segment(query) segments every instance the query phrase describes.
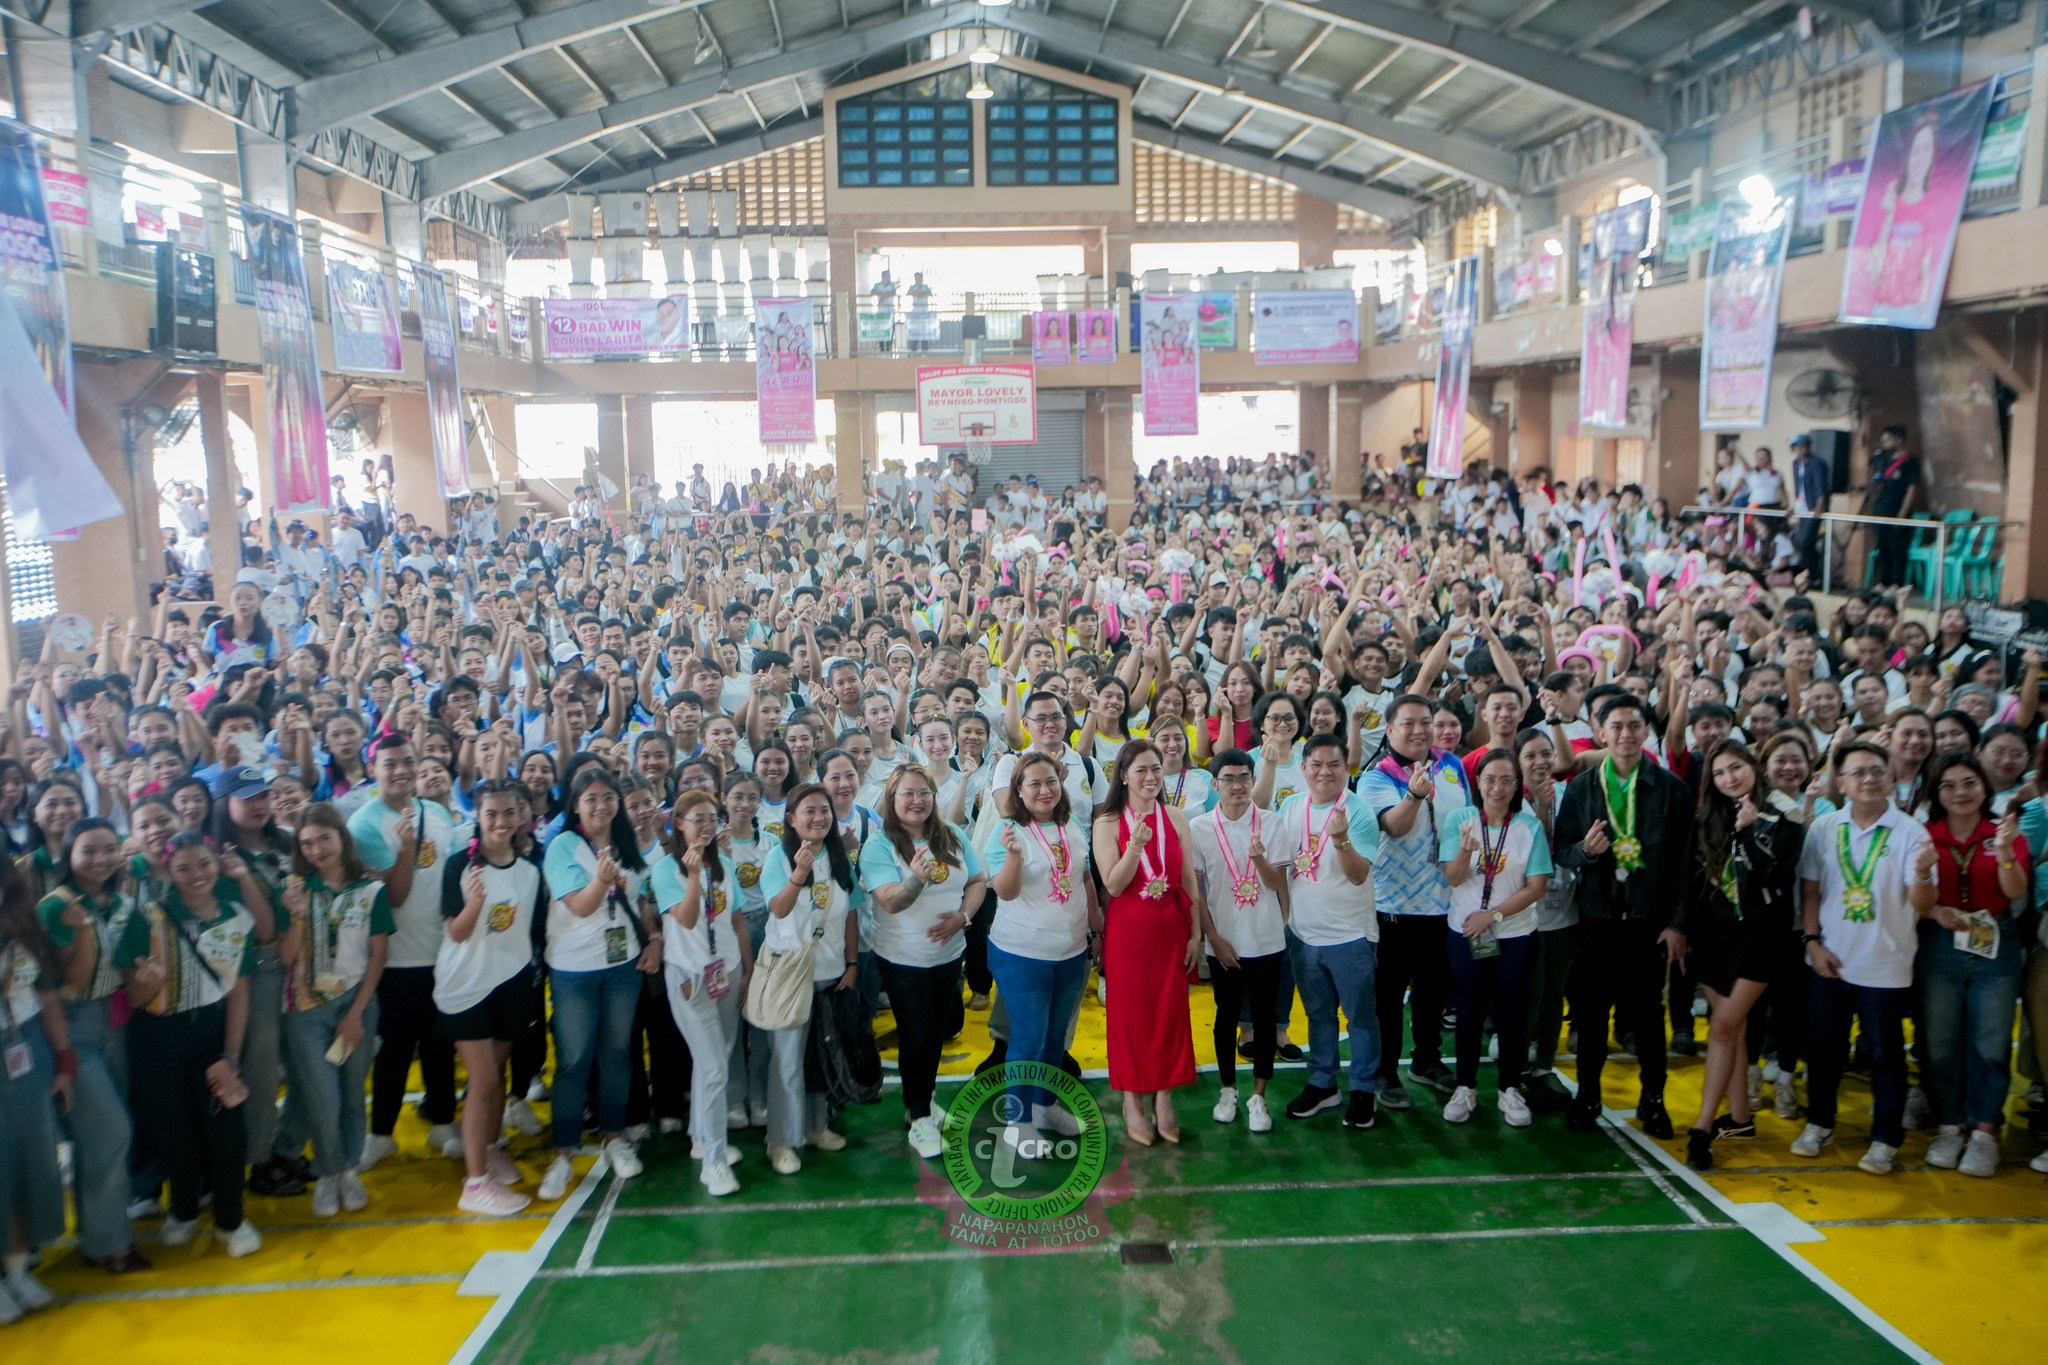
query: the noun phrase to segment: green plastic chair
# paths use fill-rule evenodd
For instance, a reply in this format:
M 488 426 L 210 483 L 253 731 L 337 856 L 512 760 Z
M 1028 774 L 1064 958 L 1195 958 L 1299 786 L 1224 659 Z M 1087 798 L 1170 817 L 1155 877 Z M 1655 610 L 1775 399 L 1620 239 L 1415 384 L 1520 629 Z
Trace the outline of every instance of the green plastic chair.
M 1908 556 L 1908 582 L 1920 593 L 1931 597 L 1938 574 L 1943 574 L 1944 566 L 1936 561 L 1942 550 L 1939 537 L 1924 531 L 1917 532 Z M 1950 527 L 1946 549 L 1950 557 L 1954 557 L 1961 529 L 1977 518 L 1973 509 L 1957 508 L 1945 512 L 1940 519 Z M 1932 514 L 1914 513 L 1914 519 L 1933 521 Z
M 1994 556 L 2001 530 L 1995 521 L 1987 520 L 1978 525 L 1975 542 L 1961 565 L 1961 581 L 1966 595 L 1972 597 L 1994 598 L 1999 590 L 2003 574 L 2003 555 Z
M 1932 556 L 1931 550 L 1924 548 L 1921 539 L 1925 534 L 1924 530 L 1916 529 L 1914 541 L 1908 548 L 1907 582 L 1923 593 L 1931 593 L 1932 579 L 1927 575 Z M 1866 585 L 1874 583 L 1877 563 L 1876 537 L 1873 533 L 1864 569 L 1864 581 Z M 1929 512 L 1915 512 L 1910 514 L 1909 519 L 1916 522 L 1932 522 L 1933 514 Z M 1931 538 L 1926 543 L 1931 546 Z
M 1953 602 L 1973 594 L 1978 571 L 1988 562 L 1995 523 L 1975 521 L 1963 525 L 1961 531 L 1952 531 L 1946 556 L 1941 566 L 1944 600 Z

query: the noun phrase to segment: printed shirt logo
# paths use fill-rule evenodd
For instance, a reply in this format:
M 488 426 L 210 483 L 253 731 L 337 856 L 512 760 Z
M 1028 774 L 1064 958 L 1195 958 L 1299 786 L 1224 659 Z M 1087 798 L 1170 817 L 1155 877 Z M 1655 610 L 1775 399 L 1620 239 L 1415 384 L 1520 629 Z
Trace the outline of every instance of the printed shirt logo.
M 761 872 L 760 864 L 750 862 L 742 862 L 737 865 L 736 872 L 736 880 L 743 889 L 750 889 L 759 883 Z
M 488 912 L 488 932 L 499 933 L 506 932 L 513 928 L 516 920 L 516 908 L 513 903 L 506 901 L 492 903 Z

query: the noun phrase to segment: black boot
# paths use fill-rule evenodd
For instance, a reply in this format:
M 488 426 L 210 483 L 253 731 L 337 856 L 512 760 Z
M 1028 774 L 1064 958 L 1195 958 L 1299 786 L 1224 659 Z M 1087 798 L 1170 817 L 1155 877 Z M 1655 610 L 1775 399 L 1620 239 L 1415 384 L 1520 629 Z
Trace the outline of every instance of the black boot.
M 1645 1134 L 1661 1140 L 1668 1140 L 1674 1137 L 1674 1130 L 1660 1095 L 1645 1093 L 1640 1098 L 1636 1116 Z
M 1587 1097 L 1583 1091 L 1565 1110 L 1565 1125 L 1568 1131 L 1587 1133 L 1597 1131 L 1601 1115 L 1600 1107 L 1596 1101 Z
M 1686 1163 L 1693 1170 L 1703 1172 L 1711 1169 L 1713 1162 L 1711 1147 L 1714 1136 L 1710 1131 L 1698 1128 L 1688 1129 Z

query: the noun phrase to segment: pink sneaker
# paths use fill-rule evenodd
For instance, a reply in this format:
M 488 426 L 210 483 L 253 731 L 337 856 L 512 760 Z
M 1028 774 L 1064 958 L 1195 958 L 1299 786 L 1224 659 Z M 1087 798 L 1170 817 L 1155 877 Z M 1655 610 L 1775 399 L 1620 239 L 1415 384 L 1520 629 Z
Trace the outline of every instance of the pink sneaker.
M 467 1179 L 457 1206 L 461 1211 L 495 1217 L 509 1216 L 526 1208 L 531 1201 L 528 1197 L 505 1189 L 489 1176 Z
M 502 1149 L 494 1147 L 487 1150 L 487 1175 L 500 1186 L 509 1188 L 522 1184 L 525 1177 L 517 1166 Z

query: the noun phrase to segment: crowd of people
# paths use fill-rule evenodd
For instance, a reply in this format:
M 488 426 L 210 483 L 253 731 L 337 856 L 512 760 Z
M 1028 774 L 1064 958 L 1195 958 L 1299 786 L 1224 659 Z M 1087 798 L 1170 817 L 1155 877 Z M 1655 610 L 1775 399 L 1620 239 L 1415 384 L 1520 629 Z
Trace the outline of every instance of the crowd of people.
M 174 1248 L 210 1229 L 234 1257 L 261 1249 L 243 1194 L 309 1198 L 316 1219 L 370 1203 L 417 1065 L 430 1154 L 460 1162 L 458 1207 L 489 1216 L 564 1197 L 589 1134 L 618 1179 L 637 1176 L 650 1137 L 686 1134 L 707 1192 L 733 1194 L 749 1130 L 781 1178 L 842 1149 L 848 1105 L 898 1104 L 909 1149 L 940 1156 L 940 1053 L 970 1012 L 988 1011 L 997 1058 L 1065 1065 L 1091 979 L 1105 1001 L 1110 1086 L 1129 1142 L 1181 1142 L 1175 1090 L 1213 1088 L 1213 1121 L 1269 1132 L 1277 1067 L 1301 1062 L 1283 1116 L 1362 1130 L 1426 1103 L 1451 1122 L 1481 1121 L 1483 1073 L 1502 1126 L 1597 1127 L 1611 1032 L 1638 1063 L 1634 1119 L 1705 1169 L 1721 1144 L 1755 1139 L 1766 1085 L 1803 1158 L 1834 1141 L 1844 1072 L 1866 1072 L 1875 1103 L 1863 1171 L 1890 1173 L 1908 1128 L 1932 1128 L 1928 1164 L 1993 1176 L 2023 1012 L 2022 1066 L 2037 1083 L 2048 1054 L 2048 969 L 2031 867 L 2048 815 L 2037 789 L 2040 663 L 1980 649 L 1959 609 L 1928 623 L 1874 591 L 1827 608 L 1683 532 L 1643 491 L 1481 470 L 1434 488 L 1376 469 L 1363 497 L 1336 497 L 1324 464 L 1309 455 L 1160 466 L 1141 477 L 1131 525 L 1089 489 L 979 488 L 964 461 L 882 484 L 859 513 L 837 512 L 830 472 L 768 469 L 722 505 L 701 479 L 538 522 L 464 504 L 440 530 L 400 513 L 349 557 L 251 522 L 247 564 L 217 610 L 162 599 L 148 622 L 108 619 L 90 649 L 44 652 L 15 682 L 0 761 L 0 816 L 16 859 L 0 876 L 0 1225 L 7 1228 L 0 1322 L 49 1304 L 30 1258 L 65 1231 L 68 1185 L 81 1256 L 115 1274 L 145 1267 L 137 1223 Z M 1047 1092 L 1027 1095 L 1004 1137 L 1026 1155 L 1079 1121 Z M 1696 1057 L 1704 1018 L 1704 1096 L 1680 1126 L 1666 1110 L 1667 1052 Z M 1214 1079 L 1197 1074 L 1191 994 L 1214 995 Z M 514 1133 L 551 1143 L 539 1184 L 505 1150 Z M 880 1049 L 894 1042 L 898 1090 L 884 1102 Z

